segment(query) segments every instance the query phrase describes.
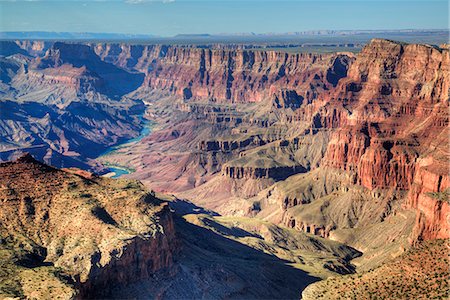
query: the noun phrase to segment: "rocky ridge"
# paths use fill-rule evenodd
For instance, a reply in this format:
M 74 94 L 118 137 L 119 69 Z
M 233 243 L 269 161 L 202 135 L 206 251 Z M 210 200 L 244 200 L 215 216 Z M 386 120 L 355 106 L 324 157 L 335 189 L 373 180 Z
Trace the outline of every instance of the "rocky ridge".
M 157 272 L 170 268 L 173 264 L 172 257 L 177 250 L 172 219 L 168 206 L 146 192 L 139 182 L 124 180 L 118 181 L 92 176 L 88 178 L 70 172 L 58 170 L 38 162 L 29 155 L 25 155 L 15 161 L 0 164 L 2 210 L 0 225 L 2 256 L 14 256 L 9 265 L 2 269 L 2 280 L 15 278 L 21 285 L 16 288 L 2 284 L 0 289 L 3 296 L 18 297 L 57 297 L 68 299 L 75 296 L 81 298 L 99 296 L 107 296 L 113 285 L 127 285 L 140 280 L 147 279 Z M 51 280 L 49 290 L 38 288 L 41 276 L 43 281 Z M 33 277 L 38 271 L 41 275 Z M 33 188 L 28 188 L 33 181 Z M 128 210 L 123 210 L 124 204 Z
M 146 108 L 140 100 L 119 97 L 139 87 L 139 78 L 143 79 L 143 75 L 131 73 L 104 62 L 86 45 L 55 43 L 23 42 L 1 41 L 1 79 L 0 88 L 2 97 L 0 103 L 2 114 L 0 120 L 0 132 L 3 138 L 0 143 L 0 160 L 12 159 L 24 152 L 30 152 L 41 160 L 58 167 L 79 167 L 92 170 L 101 171 L 102 167 L 92 161 L 109 146 L 115 144 L 119 141 L 135 136 L 142 128 L 141 116 Z M 118 91 L 115 86 L 121 87 Z

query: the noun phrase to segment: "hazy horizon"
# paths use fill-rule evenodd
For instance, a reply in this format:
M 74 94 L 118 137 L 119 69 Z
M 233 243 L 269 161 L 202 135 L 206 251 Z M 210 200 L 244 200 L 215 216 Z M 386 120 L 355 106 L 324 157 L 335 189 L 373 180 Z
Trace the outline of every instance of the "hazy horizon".
M 275 1 L 271 0 L 261 1 L 251 0 L 239 1 L 225 0 L 202 1 L 180 0 L 98 0 L 94 1 L 74 0 L 0 0 L 0 32 L 31 32 L 42 31 L 51 32 L 139 34 L 171 37 L 180 34 L 205 34 L 218 35 L 248 33 L 265 34 L 280 34 L 316 30 L 427 30 L 448 28 L 448 1 L 439 0 L 419 1 L 407 1 L 403 0 L 391 1 L 356 0 L 350 1 L 313 1 L 305 0 Z
M 15 31 L 16 30 L 6 31 L 0 30 L 0 33 L 38 33 L 71 34 L 97 34 L 114 35 L 145 36 L 163 38 L 170 38 L 178 36 L 232 36 L 267 36 L 274 35 L 272 36 L 295 35 L 343 35 L 344 32 L 355 33 L 363 32 L 364 33 L 374 33 L 381 32 L 383 33 L 388 32 L 396 33 L 405 32 L 403 33 L 412 32 L 450 32 L 450 29 L 444 28 L 415 28 L 385 29 L 379 28 L 381 29 L 373 29 L 369 30 L 365 29 L 342 29 L 338 30 L 330 29 L 314 29 L 302 31 L 280 32 L 233 32 L 211 33 L 207 32 L 199 33 L 175 33 L 175 34 L 166 36 L 149 33 L 138 33 L 122 32 L 124 33 L 110 31 L 110 32 L 101 31 L 97 32 L 93 31 L 43 31 L 37 30 Z

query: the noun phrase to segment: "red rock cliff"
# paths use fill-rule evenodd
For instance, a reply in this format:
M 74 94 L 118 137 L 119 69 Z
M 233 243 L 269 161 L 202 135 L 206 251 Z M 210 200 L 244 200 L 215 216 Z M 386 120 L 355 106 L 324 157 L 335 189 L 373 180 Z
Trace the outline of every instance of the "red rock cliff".
M 342 125 L 333 135 L 323 161 L 326 165 L 352 172 L 355 177 L 355 182 L 371 189 L 392 187 L 410 191 L 406 206 L 419 210 L 417 234 L 426 239 L 448 237 L 448 196 L 445 192 L 448 186 L 448 106 L 450 81 L 449 70 L 449 50 L 425 45 L 406 45 L 389 41 L 376 39 L 364 48 L 348 71 L 348 77 L 340 81 L 335 91 L 330 92 L 328 106 L 335 106 L 339 110 L 346 112 L 338 122 Z M 445 197 L 445 201 L 436 199 Z
M 298 98 L 300 96 L 310 101 L 316 98 L 319 93 L 337 84 L 338 80 L 346 75 L 347 67 L 352 58 L 346 55 L 318 54 L 293 54 L 270 51 L 256 51 L 213 49 L 203 49 L 191 47 L 169 46 L 160 45 L 140 46 L 109 44 L 97 44 L 92 46 L 97 54 L 104 60 L 120 66 L 138 70 L 147 74 L 144 85 L 154 89 L 164 90 L 185 98 L 210 99 L 218 101 L 247 102 L 257 102 L 275 95 L 280 95 L 280 90 L 294 90 L 298 95 L 288 92 L 282 93 L 287 102 L 292 102 L 292 97 Z

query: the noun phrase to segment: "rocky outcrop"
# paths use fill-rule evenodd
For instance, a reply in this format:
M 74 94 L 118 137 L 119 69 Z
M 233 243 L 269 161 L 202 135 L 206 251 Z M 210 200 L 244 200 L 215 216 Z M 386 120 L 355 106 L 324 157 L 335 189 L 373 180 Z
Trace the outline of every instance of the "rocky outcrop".
M 381 266 L 356 274 L 341 277 L 333 276 L 325 280 L 310 285 L 302 292 L 301 299 L 310 300 L 314 300 L 319 298 L 328 299 L 348 299 L 352 298 L 361 299 L 369 299 L 375 296 L 381 298 L 399 298 L 422 299 L 446 298 L 448 293 L 448 287 L 446 282 L 441 278 L 447 278 L 449 274 L 446 261 L 448 254 L 448 241 L 444 240 L 422 242 L 418 247 L 409 250 L 402 255 L 388 262 Z
M 424 151 L 432 137 L 437 137 L 447 128 L 448 120 L 447 115 L 450 80 L 448 73 L 449 54 L 447 50 L 424 45 L 406 45 L 389 41 L 376 39 L 366 46 L 349 69 L 348 77 L 339 82 L 335 92 L 331 93 L 331 104 L 335 101 L 338 108 L 348 110 L 347 114 L 336 122 L 341 127 L 333 136 L 323 163 L 356 173 L 356 182 L 370 189 L 378 187 L 394 187 L 402 189 L 409 189 L 413 181 L 417 159 L 420 153 Z M 323 127 L 336 127 L 326 122 Z
M 163 59 L 159 60 L 146 77 L 146 83 L 149 87 L 159 89 L 168 89 L 176 94 L 188 99 L 192 98 L 226 100 L 233 102 L 259 102 L 268 97 L 279 89 L 292 87 L 297 89 L 301 96 L 310 101 L 316 97 L 318 92 L 330 84 L 324 79 L 327 68 L 332 62 L 334 57 L 325 55 L 299 54 L 290 55 L 285 53 L 267 52 L 233 51 L 183 48 L 168 48 L 167 52 Z M 308 87 L 306 92 L 300 87 Z
M 142 83 L 144 76 L 141 74 L 128 72 L 111 64 L 102 61 L 89 46 L 80 44 L 72 44 L 56 42 L 47 51 L 44 57 L 38 57 L 33 65 L 34 68 L 53 71 L 64 65 L 70 65 L 75 68 L 84 68 L 90 72 L 96 74 L 102 81 L 102 85 L 97 86 L 99 92 L 104 94 L 112 98 L 117 99 L 124 95 L 137 89 Z
M 322 164 L 344 170 L 352 174 L 354 182 L 372 190 L 377 188 L 388 189 L 410 190 L 405 206 L 417 210 L 417 222 L 413 240 L 420 238 L 428 239 L 449 237 L 448 224 L 445 216 L 448 212 L 448 202 L 437 200 L 446 197 L 448 163 L 443 159 L 434 160 L 433 157 L 447 156 L 445 136 L 448 129 L 448 106 L 450 79 L 449 74 L 449 53 L 447 49 L 423 45 L 408 45 L 390 41 L 375 39 L 363 49 L 349 69 L 347 77 L 339 82 L 334 92 L 330 93 L 330 103 L 346 113 L 332 125 L 328 122 L 322 127 L 340 127 L 333 134 Z M 431 167 L 424 166 L 424 161 L 434 161 Z
M 299 139 L 295 138 L 291 140 L 280 140 L 276 137 L 264 136 L 256 135 L 252 135 L 247 137 L 242 137 L 242 139 L 232 140 L 217 140 L 201 141 L 199 145 L 199 149 L 206 152 L 213 151 L 230 152 L 236 150 L 241 150 L 249 149 L 265 145 L 273 142 L 277 142 L 280 147 L 286 147 L 290 145 L 295 148 L 298 147 Z M 244 153 L 241 153 L 240 156 L 244 155 Z
M 303 100 L 304 100 L 303 96 L 298 95 L 296 91 L 294 90 L 281 90 L 273 94 L 273 105 L 277 108 L 289 108 L 294 109 L 294 110 L 298 108 L 303 104 Z
M 114 107 L 106 104 L 87 102 L 69 102 L 65 108 L 59 109 L 52 105 L 33 102 L 18 103 L 11 101 L 0 101 L 0 110 L 5 112 L 0 120 L 0 133 L 2 137 L 0 144 L 0 160 L 7 160 L 13 158 L 17 152 L 29 151 L 35 154 L 37 158 L 55 166 L 91 168 L 87 163 L 88 158 L 97 156 L 104 151 L 107 146 L 117 143 L 120 139 L 129 138 L 138 134 L 141 127 L 133 123 L 139 122 L 136 116 L 128 115 L 119 107 Z M 143 108 L 135 107 L 139 110 Z
M 161 90 L 181 99 L 177 106 L 191 122 L 196 124 L 195 130 L 204 126 L 211 126 L 199 139 L 190 132 L 184 151 L 196 153 L 198 165 L 177 155 L 157 160 L 173 169 L 173 160 L 182 161 L 185 167 L 177 173 L 176 180 L 185 176 L 179 173 L 195 174 L 183 180 L 196 188 L 217 175 L 226 182 L 269 180 L 283 180 L 290 176 L 317 168 L 338 169 L 346 174 L 346 186 L 362 186 L 364 192 L 338 190 L 336 184 L 325 192 L 311 195 L 301 190 L 283 195 L 276 202 L 272 196 L 261 201 L 274 202 L 282 212 L 276 216 L 277 221 L 294 228 L 326 236 L 334 229 L 364 226 L 382 220 L 392 213 L 391 205 L 416 185 L 417 162 L 424 157 L 446 154 L 445 131 L 448 125 L 449 49 L 425 45 L 411 45 L 375 38 L 358 55 L 328 54 L 290 54 L 267 51 L 229 50 L 225 49 L 165 46 L 125 47 L 99 47 L 96 51 L 106 61 L 146 73 L 144 89 Z M 174 135 L 170 144 L 179 151 L 184 140 Z M 160 145 L 152 144 L 151 149 L 172 149 L 159 139 Z M 324 216 L 323 220 L 308 220 L 307 216 L 313 214 Z M 300 207 L 310 204 L 313 212 L 302 213 Z M 322 210 L 317 210 L 313 201 L 324 201 Z M 376 208 L 371 202 L 380 201 L 385 195 L 387 200 Z M 346 217 L 335 215 L 329 207 L 333 207 Z M 327 195 L 338 200 L 328 205 Z M 214 168 L 204 167 L 210 163 Z M 217 178 L 216 189 L 220 189 Z
M 447 191 L 448 155 L 446 149 L 448 141 L 448 87 L 449 83 L 448 70 L 448 50 L 422 45 L 405 45 L 388 41 L 375 40 L 364 49 L 349 70 L 349 78 L 343 79 L 338 85 L 337 89 L 342 88 L 346 92 L 340 92 L 330 101 L 340 100 L 336 107 L 341 107 L 349 112 L 339 123 L 340 129 L 333 134 L 322 164 L 345 170 L 352 176 L 354 183 L 362 185 L 372 190 L 378 188 L 386 189 L 393 188 L 410 191 L 403 207 L 416 210 L 417 215 L 415 228 L 410 240 L 412 244 L 421 239 L 448 238 L 448 196 Z M 425 65 L 424 61 L 431 62 Z
M 249 146 L 257 146 L 264 145 L 266 142 L 263 141 L 256 136 L 252 136 L 244 140 L 234 141 L 220 140 L 222 141 L 201 141 L 199 148 L 200 150 L 208 152 L 209 151 L 217 151 L 228 152 L 239 149 L 243 149 Z
M 254 167 L 242 166 L 244 167 L 224 165 L 222 168 L 222 174 L 230 178 L 237 179 L 259 179 L 263 178 L 266 179 L 283 180 L 292 175 L 306 171 L 303 166 L 284 166 L 262 167 Z
M 172 257 L 177 251 L 174 227 L 169 207 L 145 191 L 140 183 L 131 181 L 116 181 L 109 179 L 96 177 L 86 178 L 76 174 L 58 170 L 38 162 L 28 154 L 14 161 L 0 164 L 0 196 L 3 201 L 0 217 L 0 232 L 2 237 L 9 237 L 3 242 L 13 249 L 17 247 L 14 243 L 25 245 L 24 251 L 41 253 L 25 266 L 30 269 L 52 265 L 61 269 L 66 276 L 70 276 L 79 298 L 106 297 L 115 288 L 152 277 L 156 272 L 169 269 L 172 265 Z M 55 294 L 51 297 L 63 296 Z
M 48 41 L 28 40 L 17 40 L 19 41 L 15 41 L 15 42 L 19 47 L 23 49 L 28 53 L 34 56 L 39 56 L 44 55 L 46 51 L 50 48 L 53 43 Z
M 2 112 L 0 120 L 0 133 L 2 137 L 0 144 L 0 160 L 8 160 L 25 151 L 31 152 L 40 160 L 59 167 L 80 167 L 97 171 L 102 171 L 100 166 L 88 159 L 96 157 L 109 146 L 121 140 L 137 136 L 142 124 L 140 116 L 145 110 L 143 102 L 127 98 L 116 102 L 117 97 L 138 87 L 142 81 L 143 75 L 130 73 L 115 66 L 104 62 L 87 45 L 63 43 L 51 43 L 44 56 L 33 57 L 34 54 L 25 56 L 23 52 L 32 48 L 45 50 L 50 44 L 42 44 L 29 41 L 20 43 L 11 42 L 3 50 L 14 51 L 10 56 L 0 58 L 0 90 L 3 96 L 0 105 Z
M 36 59 L 25 72 L 35 82 L 45 81 L 54 85 L 71 86 L 72 90 L 114 96 L 117 90 L 111 89 L 111 81 L 121 86 L 125 75 L 142 79 L 117 94 L 121 95 L 140 87 L 131 97 L 141 97 L 152 106 L 151 113 L 157 118 L 160 113 L 162 130 L 150 136 L 135 154 L 131 149 L 122 159 L 136 167 L 135 176 L 147 182 L 154 181 L 167 192 L 171 187 L 176 191 L 198 187 L 214 177 L 222 176 L 232 183 L 244 179 L 275 181 L 319 167 L 338 169 L 346 173 L 350 185 L 359 185 L 369 190 L 420 190 L 421 183 L 416 181 L 420 160 L 427 157 L 446 157 L 449 89 L 449 48 L 424 45 L 411 45 L 375 38 L 358 54 L 322 54 L 288 53 L 212 47 L 153 45 L 101 44 L 80 45 L 56 43 L 49 49 L 44 57 Z M 95 128 L 87 131 L 90 140 L 102 132 L 100 126 L 116 134 L 117 128 L 111 124 L 125 124 L 121 129 L 126 132 L 129 118 L 114 118 L 95 123 Z M 79 117 L 85 123 L 92 123 L 93 116 L 75 106 L 69 106 L 76 114 L 77 121 L 70 124 L 70 128 L 77 128 Z M 287 195 L 287 203 L 280 206 L 284 211 L 305 204 L 302 197 Z M 303 227 L 325 232 L 329 224 L 307 221 Z M 68 151 L 66 143 L 54 142 L 53 149 Z M 424 207 L 433 205 L 414 199 L 416 204 L 409 204 L 409 208 L 418 209 L 420 201 Z M 151 98 L 156 95 L 171 95 L 166 102 Z M 434 228 L 431 235 L 442 236 Z M 304 224 L 298 217 L 295 224 Z M 122 96 L 121 105 L 128 98 Z M 95 97 L 95 102 L 105 100 Z
M 82 66 L 78 68 L 67 64 L 66 64 L 52 68 L 47 68 L 42 70 L 38 69 L 32 69 L 24 68 L 22 72 L 19 72 L 12 82 L 13 87 L 18 90 L 28 89 L 32 92 L 44 89 L 59 87 L 59 92 L 58 90 L 50 97 L 46 95 L 47 98 L 61 98 L 61 102 L 74 100 L 78 97 L 82 97 L 87 93 L 93 93 L 105 90 L 105 81 L 96 74 L 86 69 L 86 67 Z
M 405 204 L 406 208 L 417 209 L 417 214 L 416 223 L 412 238 L 412 242 L 416 242 L 417 240 L 447 238 L 450 236 L 450 222 L 449 218 L 450 214 L 450 183 L 448 169 L 443 161 L 437 161 L 431 158 L 419 160 L 419 162 L 414 177 L 414 181 L 408 194 L 407 200 Z
M 96 264 L 91 270 L 86 281 L 81 283 L 79 297 L 81 299 L 96 297 L 103 297 L 108 296 L 112 288 L 111 283 L 114 283 L 119 286 L 127 286 L 132 283 L 149 279 L 153 277 L 157 272 L 170 270 L 173 265 L 173 254 L 176 254 L 178 245 L 175 236 L 175 230 L 168 204 L 161 211 L 156 213 L 153 218 L 158 221 L 161 230 L 157 232 L 150 237 L 137 237 L 131 240 L 121 252 L 119 256 L 109 262 L 111 263 L 104 266 Z M 100 261 L 101 257 L 99 255 L 96 259 Z

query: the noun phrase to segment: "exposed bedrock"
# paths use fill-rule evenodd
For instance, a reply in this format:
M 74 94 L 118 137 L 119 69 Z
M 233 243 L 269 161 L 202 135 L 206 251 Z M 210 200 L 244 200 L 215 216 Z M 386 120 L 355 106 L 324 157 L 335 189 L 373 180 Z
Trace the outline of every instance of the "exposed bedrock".
M 289 145 L 298 146 L 299 139 L 297 138 L 290 141 L 288 140 L 279 140 L 279 137 L 275 136 L 269 137 L 263 137 L 259 135 L 253 135 L 248 137 L 243 137 L 243 139 L 233 140 L 219 140 L 205 141 L 201 141 L 199 145 L 199 149 L 207 152 L 211 151 L 215 151 L 230 152 L 236 150 L 243 150 L 256 147 L 262 146 L 273 142 L 277 142 L 281 147 L 285 147 Z
M 85 84 L 82 78 L 96 75 L 88 71 L 95 71 L 106 63 L 120 81 L 121 74 L 144 73 L 145 79 L 136 95 L 145 96 L 148 91 L 160 91 L 178 98 L 174 105 L 153 103 L 155 114 L 175 108 L 177 112 L 163 120 L 167 126 L 147 140 L 148 148 L 139 149 L 146 155 L 131 155 L 136 168 L 135 176 L 147 182 L 157 182 L 166 191 L 178 191 L 198 187 L 215 177 L 234 181 L 267 179 L 271 183 L 322 167 L 337 169 L 345 173 L 348 186 L 362 186 L 367 192 L 393 189 L 417 194 L 410 206 L 416 209 L 423 203 L 423 212 L 427 205 L 417 178 L 419 171 L 418 163 L 425 157 L 445 156 L 447 141 L 445 131 L 448 127 L 449 59 L 448 49 L 424 45 L 409 45 L 385 40 L 375 39 L 358 54 L 296 54 L 267 51 L 230 50 L 158 45 L 93 44 L 81 47 L 56 43 L 36 65 L 39 72 L 46 72 L 47 81 L 74 87 L 68 90 L 82 90 Z M 292 193 L 279 202 L 283 211 L 307 204 L 308 200 Z M 109 78 L 96 71 L 99 79 L 83 89 L 90 91 L 107 89 Z M 329 223 L 312 223 L 303 226 L 311 231 L 327 232 Z M 429 229 L 431 235 L 442 236 L 438 229 Z M 80 59 L 72 61 L 66 58 L 76 53 Z M 321 197 L 339 190 L 334 186 Z M 269 186 L 265 184 L 258 187 L 258 191 Z M 354 200 L 367 197 L 348 197 Z M 35 46 L 23 45 L 27 50 Z M 144 167 L 151 164 L 151 170 Z M 66 77 L 58 77 L 61 72 Z M 441 193 L 434 188 L 433 193 Z M 426 228 L 436 228 L 428 224 Z
M 203 159 L 186 161 L 187 168 L 177 170 L 174 189 L 179 190 L 176 183 L 192 182 L 189 186 L 199 188 L 214 178 L 214 191 L 238 197 L 239 193 L 235 188 L 237 181 L 265 182 L 241 198 L 247 199 L 268 188 L 272 190 L 272 195 L 260 200 L 261 210 L 272 205 L 281 210 L 273 215 L 278 221 L 295 228 L 326 236 L 334 229 L 359 227 L 384 220 L 392 211 L 391 204 L 402 200 L 405 192 L 420 189 L 416 179 L 419 161 L 425 157 L 446 156 L 446 130 L 448 126 L 449 55 L 447 49 L 425 45 L 411 45 L 385 40 L 375 39 L 356 55 L 287 54 L 274 52 L 213 49 L 197 49 L 193 47 L 155 46 L 136 47 L 96 45 L 96 52 L 106 61 L 146 73 L 144 88 L 162 90 L 176 96 L 182 102 L 177 104 L 178 109 L 192 118 L 196 124 L 209 124 L 210 130 L 199 139 L 192 134 L 184 151 L 192 151 L 195 140 L 196 156 Z M 269 186 L 312 171 L 317 168 L 343 171 L 345 181 L 312 182 L 323 187 L 322 192 L 313 194 L 300 190 L 286 192 Z M 442 234 L 433 223 L 442 217 L 433 218 L 428 213 L 429 224 L 425 226 L 436 236 Z M 204 187 L 198 197 L 211 197 Z M 345 218 L 333 215 L 331 208 L 341 213 Z M 192 174 L 189 179 L 184 179 L 183 171 Z M 171 160 L 158 159 L 172 167 Z M 324 219 L 309 219 L 314 213 Z M 176 149 L 184 141 L 177 138 Z M 238 102 L 245 103 L 248 108 L 237 106 Z M 408 207 L 418 209 L 419 203 Z M 221 180 L 228 183 L 220 185 Z M 193 166 L 197 163 L 200 169 Z
M 418 156 L 417 152 L 414 148 L 404 145 L 404 141 L 394 140 L 387 140 L 371 139 L 365 134 L 361 132 L 350 133 L 349 131 L 342 130 L 334 134 L 328 146 L 327 152 L 323 164 L 356 173 L 355 182 L 370 189 L 378 188 L 388 188 L 392 187 L 402 189 L 409 189 L 413 177 L 415 161 Z
M 219 101 L 244 102 L 258 102 L 269 97 L 280 90 L 292 90 L 284 94 L 283 101 L 289 106 L 297 107 L 303 97 L 308 101 L 315 99 L 320 91 L 326 90 L 336 84 L 339 79 L 346 76 L 348 65 L 352 58 L 346 55 L 312 54 L 294 54 L 270 51 L 256 51 L 213 49 L 201 49 L 192 47 L 166 46 L 162 45 L 148 46 L 112 45 L 99 44 L 91 46 L 102 59 L 123 67 L 138 70 L 147 74 L 144 85 L 156 89 L 166 90 L 186 99 L 210 99 Z
M 98 86 L 99 92 L 107 95 L 112 98 L 117 99 L 124 95 L 137 89 L 143 82 L 144 75 L 142 74 L 128 72 L 111 64 L 102 61 L 89 46 L 80 44 L 72 44 L 56 42 L 47 51 L 45 56 L 37 58 L 33 67 L 42 70 L 53 70 L 65 65 L 70 65 L 74 68 L 80 68 L 83 70 L 87 70 L 98 77 L 103 80 L 103 84 Z
M 0 196 L 2 200 L 0 218 L 0 233 L 2 237 L 2 250 L 18 249 L 31 259 L 16 272 L 26 272 L 26 268 L 36 271 L 51 273 L 54 267 L 59 268 L 63 274 L 72 280 L 61 280 L 62 284 L 70 284 L 78 298 L 107 297 L 113 288 L 150 278 L 159 271 L 169 270 L 173 263 L 172 257 L 178 250 L 173 221 L 168 205 L 150 195 L 138 181 L 116 181 L 73 170 L 58 170 L 38 162 L 28 154 L 12 162 L 0 163 Z M 56 293 L 62 292 L 57 290 L 49 291 L 36 289 L 31 291 L 33 297 L 43 298 L 44 293 L 51 293 L 46 297 L 67 296 Z M 34 282 L 38 277 L 34 276 L 25 286 Z M 49 278 L 44 276 L 43 281 Z
M 29 40 L 22 40 L 18 41 L 14 41 L 18 46 L 26 51 L 30 54 L 36 56 L 40 55 L 44 55 L 46 50 L 52 45 L 52 42 L 47 41 Z
M 328 238 L 331 231 L 338 229 L 361 227 L 380 222 L 391 213 L 391 206 L 396 197 L 390 192 L 379 190 L 370 191 L 366 188 L 353 185 L 354 176 L 346 172 L 327 167 L 319 167 L 309 172 L 292 176 L 283 181 L 278 182 L 262 192 L 257 198 L 258 202 L 259 216 L 298 230 Z
M 224 165 L 222 168 L 223 175 L 227 176 L 234 179 L 254 179 L 263 178 L 267 179 L 271 178 L 277 181 L 279 180 L 283 180 L 292 175 L 299 173 L 307 171 L 303 166 L 291 166 L 293 167 L 285 166 L 277 166 L 265 168 L 261 167 L 246 167 L 230 166 Z
M 437 161 L 431 158 L 427 158 L 419 161 L 415 174 L 413 183 L 409 192 L 405 206 L 407 208 L 412 208 L 417 210 L 417 214 L 416 223 L 414 231 L 415 238 L 422 239 L 429 239 L 448 238 L 450 235 L 450 208 L 449 204 L 450 198 L 450 183 L 448 171 L 443 161 Z
M 443 64 L 448 61 L 448 51 L 428 46 L 406 45 L 388 41 L 375 40 L 362 50 L 350 67 L 349 76 L 338 83 L 336 89 L 322 96 L 329 99 L 318 106 L 312 105 L 298 109 L 289 121 L 305 122 L 309 120 L 312 125 L 305 133 L 317 134 L 318 130 L 331 130 L 331 137 L 319 168 L 329 167 L 342 170 L 347 174 L 345 180 L 315 182 L 313 186 L 324 186 L 323 192 L 312 194 L 307 186 L 303 186 L 299 174 L 288 178 L 284 187 L 279 182 L 270 189 L 266 199 L 259 202 L 258 207 L 264 211 L 264 206 L 276 202 L 284 213 L 280 222 L 288 226 L 327 237 L 333 229 L 361 227 L 379 222 L 394 212 L 392 205 L 405 197 L 404 191 L 410 190 L 406 207 L 416 209 L 418 213 L 415 234 L 424 239 L 448 236 L 448 222 L 444 216 L 448 215 L 448 201 L 439 199 L 448 199 L 445 185 L 439 189 L 438 182 L 447 182 L 444 175 L 428 175 L 432 183 L 429 188 L 417 177 L 426 170 L 416 166 L 424 156 L 446 156 L 448 116 L 448 66 Z M 428 169 L 446 168 L 445 159 L 441 159 Z M 295 178 L 298 188 L 289 187 L 289 182 Z M 422 56 L 417 62 L 414 58 L 415 54 Z M 430 65 L 422 64 L 429 59 Z M 334 215 L 339 210 L 340 215 Z
M 167 205 L 164 209 L 156 214 L 154 218 L 158 220 L 162 230 L 149 237 L 135 237 L 122 249 L 116 251 L 119 255 L 116 259 L 112 259 L 109 264 L 102 266 L 98 264 L 102 255 L 95 256 L 91 259 L 94 266 L 91 270 L 85 282 L 80 284 L 80 294 L 78 295 L 79 299 L 106 296 L 111 292 L 111 282 L 115 283 L 114 288 L 121 285 L 126 286 L 142 280 L 147 280 L 151 278 L 160 271 L 169 271 L 173 264 L 173 255 L 178 252 L 178 243 L 175 236 L 175 231 L 172 216 Z

